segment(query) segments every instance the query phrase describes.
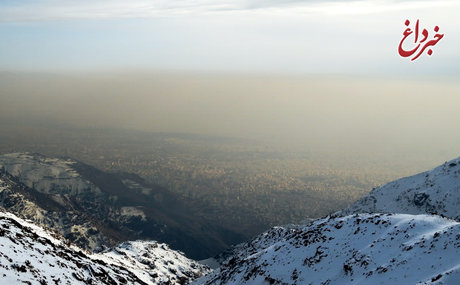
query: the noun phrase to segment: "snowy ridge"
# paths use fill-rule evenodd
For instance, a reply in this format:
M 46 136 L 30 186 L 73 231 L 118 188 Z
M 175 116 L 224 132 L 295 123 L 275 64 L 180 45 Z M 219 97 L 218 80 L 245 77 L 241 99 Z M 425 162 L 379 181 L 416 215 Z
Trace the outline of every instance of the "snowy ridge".
M 192 284 L 460 284 L 460 223 L 436 216 L 397 214 L 357 214 L 351 216 L 320 219 L 302 228 L 283 229 L 279 227 L 272 229 L 248 244 L 213 273 L 198 280 Z
M 374 189 L 370 194 L 359 200 L 348 208 L 338 213 L 344 215 L 356 213 L 374 213 L 378 212 L 385 213 L 430 214 L 436 214 L 451 218 L 460 221 L 460 158 L 447 162 L 429 171 L 412 176 L 396 180 L 385 185 Z
M 129 241 L 121 244 L 116 247 L 99 254 L 94 254 L 93 257 L 128 269 L 134 272 L 146 283 L 161 284 L 186 284 L 206 273 L 210 272 L 209 268 L 187 258 L 180 252 L 172 250 L 165 244 L 152 241 Z
M 184 284 L 208 271 L 206 267 L 188 259 L 179 252 L 173 251 L 166 246 L 152 242 L 141 242 L 125 243 L 114 249 L 101 254 L 90 254 L 83 250 L 70 244 L 59 236 L 22 219 L 12 214 L 0 211 L 0 278 L 3 284 L 157 284 Z M 168 257 L 162 266 L 154 266 L 163 262 L 162 257 Z M 124 253 L 115 256 L 116 251 Z
M 92 259 L 84 252 L 74 247 L 66 245 L 64 241 L 44 230 L 10 214 L 1 212 L 0 217 L 0 275 L 3 284 L 88 284 L 91 280 L 99 284 L 145 284 L 135 274 L 123 268 L 111 265 Z

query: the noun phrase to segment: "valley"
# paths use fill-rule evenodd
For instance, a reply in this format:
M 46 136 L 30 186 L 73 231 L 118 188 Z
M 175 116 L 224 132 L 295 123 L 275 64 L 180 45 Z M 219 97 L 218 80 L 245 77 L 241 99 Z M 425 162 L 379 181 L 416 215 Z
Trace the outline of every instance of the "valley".
M 399 167 L 390 167 L 392 158 L 376 154 L 372 157 L 361 157 L 347 154 L 277 148 L 271 145 L 251 140 L 186 134 L 156 133 L 122 130 L 81 128 L 38 122 L 34 125 L 29 122 L 28 128 L 20 123 L 2 124 L 0 128 L 3 135 L 0 145 L 0 153 L 23 152 L 38 153 L 51 157 L 75 160 L 74 169 L 109 193 L 106 199 L 115 193 L 123 203 L 119 207 L 126 213 L 141 208 L 147 216 L 157 217 L 152 222 L 161 228 L 163 224 L 175 225 L 169 230 L 175 231 L 177 225 L 189 225 L 188 235 L 195 240 L 213 240 L 213 242 L 192 242 L 194 249 L 178 240 L 170 243 L 173 248 L 182 250 L 191 257 L 204 258 L 216 255 L 230 246 L 251 238 L 273 226 L 322 217 L 345 207 L 370 191 L 373 187 L 400 176 L 410 174 L 431 163 L 434 159 L 428 157 L 422 160 L 409 157 L 402 161 Z M 144 237 L 131 231 L 125 232 L 121 236 L 112 228 L 110 236 L 119 236 L 114 239 L 119 242 L 130 237 Z M 132 216 L 129 220 L 133 229 L 147 223 Z M 145 235 L 165 242 L 169 240 L 153 233 Z M 108 200 L 100 203 L 102 210 L 106 205 Z M 96 219 L 104 221 L 104 214 Z M 418 163 L 411 165 L 415 159 Z

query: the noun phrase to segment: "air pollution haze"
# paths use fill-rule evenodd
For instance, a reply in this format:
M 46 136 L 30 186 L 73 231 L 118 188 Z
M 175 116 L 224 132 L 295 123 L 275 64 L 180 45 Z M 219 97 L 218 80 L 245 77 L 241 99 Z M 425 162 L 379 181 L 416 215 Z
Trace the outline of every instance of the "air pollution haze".
M 460 136 L 458 129 L 460 115 L 458 111 L 460 84 L 451 80 L 393 79 L 389 78 L 379 79 L 338 76 L 265 76 L 233 74 L 211 75 L 187 73 L 132 73 L 76 75 L 3 74 L 1 78 L 2 92 L 1 117 L 5 120 L 45 122 L 80 127 L 129 129 L 151 132 L 193 133 L 207 135 L 255 139 L 269 144 L 310 149 L 410 151 L 451 153 L 456 150 Z

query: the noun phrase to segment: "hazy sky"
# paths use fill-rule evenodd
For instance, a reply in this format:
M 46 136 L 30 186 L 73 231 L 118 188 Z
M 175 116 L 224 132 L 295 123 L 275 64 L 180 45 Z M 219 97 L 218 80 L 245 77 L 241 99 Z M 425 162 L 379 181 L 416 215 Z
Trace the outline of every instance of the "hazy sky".
M 248 137 L 320 147 L 386 148 L 407 150 L 419 149 L 421 153 L 440 151 L 458 152 L 460 111 L 460 1 L 445 0 L 433 1 L 372 0 L 366 1 L 324 1 L 268 0 L 246 1 L 189 0 L 175 1 L 34 0 L 30 1 L 0 1 L 0 72 L 0 111 L 0 120 L 39 119 L 82 126 L 131 128 L 152 131 L 165 131 Z M 427 28 L 431 39 L 435 24 L 445 36 L 433 49 L 432 57 L 425 54 L 414 62 L 398 55 L 397 48 L 402 36 L 406 18 L 413 22 L 420 19 L 420 29 Z
M 387 0 L 354 1 L 238 0 L 162 0 L 158 1 L 50 0 L 10 1 L 0 1 L 0 70 L 30 70 L 34 71 L 124 69 L 263 72 L 268 73 L 336 73 L 419 74 L 439 76 L 460 74 L 460 17 L 460 1 L 445 0 L 435 1 L 409 1 Z M 421 26 L 428 28 L 432 37 L 432 29 L 436 24 L 445 36 L 433 49 L 432 57 L 425 55 L 412 64 L 398 55 L 397 48 L 405 27 L 403 22 L 407 19 L 414 21 L 420 19 Z
M 364 153 L 365 151 L 416 152 L 421 156 L 445 151 L 450 156 L 459 155 L 460 125 L 460 83 L 451 81 L 366 79 L 347 77 L 314 77 L 308 78 L 240 76 L 178 75 L 127 73 L 126 74 L 65 76 L 11 75 L 0 77 L 2 96 L 0 107 L 0 122 L 22 122 L 27 121 L 88 127 L 104 127 L 134 129 L 148 131 L 181 132 L 257 139 L 269 144 L 301 147 L 305 149 L 352 150 Z

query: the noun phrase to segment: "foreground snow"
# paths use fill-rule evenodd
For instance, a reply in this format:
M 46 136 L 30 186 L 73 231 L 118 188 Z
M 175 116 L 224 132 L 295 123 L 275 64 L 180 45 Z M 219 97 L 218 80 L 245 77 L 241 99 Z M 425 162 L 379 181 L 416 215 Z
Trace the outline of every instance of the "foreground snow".
M 193 284 L 460 284 L 460 223 L 436 216 L 425 215 L 389 214 L 362 214 L 350 216 L 320 219 L 307 226 L 292 228 L 277 227 L 265 233 L 243 246 L 238 252 L 213 273 L 198 280 Z
M 132 242 L 124 243 L 113 249 L 99 254 L 90 254 L 72 245 L 55 234 L 21 219 L 10 213 L 0 212 L 0 284 L 184 284 L 197 277 L 209 271 L 206 267 L 188 259 L 180 253 L 169 249 L 166 245 L 153 242 Z
M 192 260 L 184 256 L 183 253 L 170 249 L 168 245 L 152 241 L 128 241 L 102 253 L 91 255 L 95 258 L 111 264 L 115 264 L 128 269 L 133 272 L 146 283 L 159 284 L 186 284 L 195 279 L 210 271 L 207 267 Z

